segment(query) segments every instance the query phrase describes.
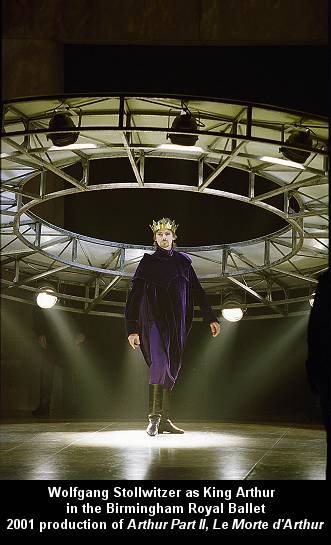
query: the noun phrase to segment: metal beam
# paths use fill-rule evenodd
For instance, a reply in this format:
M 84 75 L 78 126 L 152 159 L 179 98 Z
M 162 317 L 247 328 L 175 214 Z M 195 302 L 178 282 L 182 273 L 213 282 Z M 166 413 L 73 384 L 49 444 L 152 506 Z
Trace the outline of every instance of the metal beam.
M 38 196 L 24 191 L 20 189 L 20 187 L 11 186 L 4 183 L 5 184 L 1 184 L 1 189 L 3 189 L 16 194 L 18 196 L 24 196 L 31 199 L 36 199 L 39 197 Z
M 77 181 L 76 179 L 66 173 L 62 170 L 54 166 L 39 158 L 32 153 L 23 146 L 18 144 L 14 141 L 8 137 L 4 137 L 4 141 L 8 143 L 15 149 L 24 155 L 33 159 L 33 163 L 52 172 L 70 183 L 83 191 L 86 189 L 82 183 Z
M 90 305 L 87 306 L 86 311 L 87 313 L 95 307 L 105 296 L 111 289 L 113 287 L 118 283 L 121 278 L 120 276 L 116 276 L 106 287 L 93 301 Z
M 276 279 L 275 276 L 264 270 L 262 271 L 257 271 L 254 273 L 266 279 L 267 279 L 271 278 L 273 282 L 279 285 L 283 290 L 287 289 L 287 286 L 281 282 Z M 239 252 L 231 249 L 231 253 L 239 258 L 240 260 L 254 268 L 258 265 L 256 264 L 248 258 Z
M 0 255 L 10 255 L 10 253 L 3 252 L 4 249 L 10 245 L 19 238 L 16 235 L 15 237 L 2 247 L 0 249 Z M 30 227 L 26 230 L 21 234 L 24 235 L 31 229 Z M 10 236 L 13 233 L 9 233 Z
M 263 297 L 243 283 L 232 277 L 229 277 L 229 280 L 233 283 L 237 285 L 249 293 L 262 302 L 273 310 L 280 314 L 285 315 L 284 314 L 277 306 L 272 304 L 269 300 Z
M 20 271 L 19 263 L 19 259 L 16 259 L 15 262 L 15 275 L 13 281 L 14 283 L 18 283 Z
M 198 189 L 199 191 L 203 191 L 220 173 L 221 171 L 225 169 L 232 160 L 239 152 L 242 147 L 246 144 L 246 141 L 241 141 L 226 159 L 219 164 L 214 171 L 201 185 Z
M 329 237 L 328 233 L 319 234 L 317 233 L 313 233 L 315 234 L 305 232 L 304 237 L 304 239 L 314 239 L 318 241 L 320 239 L 328 239 Z
M 123 132 L 121 136 L 122 136 L 122 140 L 128 156 L 130 162 L 135 176 L 139 186 L 142 187 L 144 186 L 144 182 L 141 176 L 140 172 L 133 155 L 132 151 L 128 142 L 126 134 Z
M 107 269 L 114 260 L 120 256 L 121 249 L 119 249 L 117 250 L 112 252 L 108 259 L 107 259 L 105 263 L 102 264 L 102 268 Z
M 314 229 L 317 231 L 328 231 L 329 227 L 328 224 L 319 224 L 309 223 L 305 222 L 304 225 L 305 230 L 306 228 L 310 229 Z
M 37 174 L 39 172 L 36 168 L 35 162 L 31 162 L 27 160 L 23 159 L 19 154 L 18 156 L 13 154 L 6 157 L 5 160 L 11 162 L 30 168 L 28 169 L 35 170 Z M 11 168 L 13 169 L 5 169 L 8 170 L 12 170 L 16 167 Z M 2 139 L 5 140 L 5 138 Z
M 48 248 L 54 245 L 60 244 L 66 242 L 72 238 L 70 236 L 66 236 L 64 237 L 60 237 L 53 240 L 41 244 L 36 249 L 31 251 L 31 248 L 26 248 L 14 250 L 7 252 L 1 252 L 1 255 L 7 256 L 12 255 L 17 255 L 21 254 L 26 253 L 29 255 L 31 255 L 35 253 L 38 253 L 40 249 L 43 249 Z
M 118 267 L 120 271 L 124 270 L 125 262 L 125 248 L 121 248 L 119 256 L 119 260 Z
M 222 253 L 222 263 L 221 267 L 222 275 L 223 277 L 226 273 L 228 256 L 229 252 L 229 248 L 223 248 Z
M 305 276 L 300 274 L 287 271 L 284 271 L 276 267 L 271 267 L 271 269 L 279 273 L 296 278 L 307 281 L 308 282 L 318 283 L 318 280 L 314 278 Z
M 145 154 L 143 150 L 140 151 L 139 162 L 139 168 L 141 179 L 144 180 L 145 174 Z
M 56 267 L 56 268 L 34 275 L 20 282 L 16 283 L 8 287 L 19 287 L 26 284 L 39 279 L 44 278 L 61 271 L 70 267 L 69 265 L 65 265 L 65 266 Z
M 323 185 L 328 183 L 327 177 L 314 176 L 314 177 L 300 181 L 292 183 L 286 184 L 277 189 L 268 192 L 253 198 L 254 202 L 258 201 L 262 201 L 269 198 L 279 194 L 294 190 L 301 187 L 308 186 Z
M 137 126 L 133 127 L 125 128 L 126 133 L 130 132 L 167 133 L 196 135 L 222 137 L 234 139 L 241 141 L 248 141 L 273 145 L 278 146 L 283 143 L 278 139 L 264 138 L 257 136 L 252 136 L 248 129 L 246 134 L 238 134 L 228 133 L 220 131 L 211 133 L 207 130 L 191 131 L 179 131 L 171 128 L 150 126 Z M 27 131 L 13 131 L 9 134 L 13 137 L 25 137 L 26 135 L 49 134 L 60 132 L 64 134 L 68 133 L 72 133 L 72 127 L 65 130 L 55 130 L 51 131 L 47 128 L 44 129 L 35 129 Z M 95 126 L 79 127 L 80 136 L 84 136 L 84 132 L 89 133 L 96 132 L 100 132 L 100 125 Z M 102 126 L 102 131 L 105 132 L 115 132 L 113 133 L 123 132 L 123 127 L 119 126 Z M 311 153 L 317 151 L 306 147 L 287 144 L 287 147 L 290 149 L 307 151 Z M 328 155 L 328 150 L 319 149 L 317 153 L 321 156 L 325 156 Z M 321 175 L 325 174 L 325 170 L 307 169 Z M 247 130 L 250 126 L 248 120 L 247 122 Z
M 255 173 L 252 171 L 250 171 L 249 174 L 249 184 L 248 195 L 250 199 L 254 199 L 255 191 Z

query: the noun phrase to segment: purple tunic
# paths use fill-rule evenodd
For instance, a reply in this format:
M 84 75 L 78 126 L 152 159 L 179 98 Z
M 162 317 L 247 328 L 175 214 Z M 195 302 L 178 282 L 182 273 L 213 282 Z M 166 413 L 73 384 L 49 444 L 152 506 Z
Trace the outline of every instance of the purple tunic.
M 192 326 L 195 303 L 199 304 L 205 323 L 218 322 L 218 318 L 209 305 L 204 291 L 199 282 L 191 263 L 191 258 L 184 253 L 174 250 L 167 251 L 158 246 L 154 254 L 145 254 L 139 264 L 133 278 L 133 286 L 128 298 L 125 311 L 127 334 L 138 333 L 140 337 L 140 347 L 146 362 L 150 369 L 150 384 L 162 384 L 166 388 L 172 389 L 179 374 L 185 342 Z

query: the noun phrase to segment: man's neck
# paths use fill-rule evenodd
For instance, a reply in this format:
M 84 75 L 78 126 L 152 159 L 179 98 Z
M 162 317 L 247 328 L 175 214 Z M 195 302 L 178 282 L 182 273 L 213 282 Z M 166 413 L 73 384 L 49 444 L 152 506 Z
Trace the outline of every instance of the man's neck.
M 169 251 L 173 250 L 172 246 L 169 248 L 164 248 L 158 245 L 157 244 L 157 248 L 161 249 L 162 250 L 166 250 L 164 251 L 171 252 Z

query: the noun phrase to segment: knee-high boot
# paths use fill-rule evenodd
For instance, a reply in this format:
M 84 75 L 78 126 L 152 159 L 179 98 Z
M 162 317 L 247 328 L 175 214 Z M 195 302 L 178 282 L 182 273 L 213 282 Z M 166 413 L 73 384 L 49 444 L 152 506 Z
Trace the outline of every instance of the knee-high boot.
M 162 407 L 162 411 L 161 420 L 159 426 L 159 433 L 163 433 L 166 432 L 174 434 L 180 434 L 184 433 L 184 430 L 179 428 L 172 423 L 169 417 L 171 400 L 171 390 L 167 389 L 163 389 Z
M 151 436 L 156 436 L 158 432 L 159 425 L 161 420 L 162 406 L 162 389 L 163 391 L 162 385 L 154 384 L 150 384 L 149 387 L 149 424 L 146 431 Z

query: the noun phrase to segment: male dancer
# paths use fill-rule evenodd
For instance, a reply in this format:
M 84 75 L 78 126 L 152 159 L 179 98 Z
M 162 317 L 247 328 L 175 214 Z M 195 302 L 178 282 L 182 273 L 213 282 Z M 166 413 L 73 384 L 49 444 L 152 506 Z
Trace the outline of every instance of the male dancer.
M 146 431 L 151 437 L 163 432 L 176 433 L 184 433 L 184 431 L 176 427 L 169 418 L 170 395 L 179 374 L 184 346 L 192 325 L 195 302 L 199 305 L 205 322 L 210 326 L 212 336 L 216 337 L 220 332 L 220 325 L 217 317 L 211 308 L 191 264 L 191 257 L 174 249 L 178 225 L 168 218 L 163 218 L 150 225 L 153 232 L 156 251 L 152 254 L 144 254 L 133 277 L 133 285 L 126 304 L 125 315 L 129 343 L 134 349 L 140 346 L 145 360 L 150 369 L 149 404 L 149 424 Z

